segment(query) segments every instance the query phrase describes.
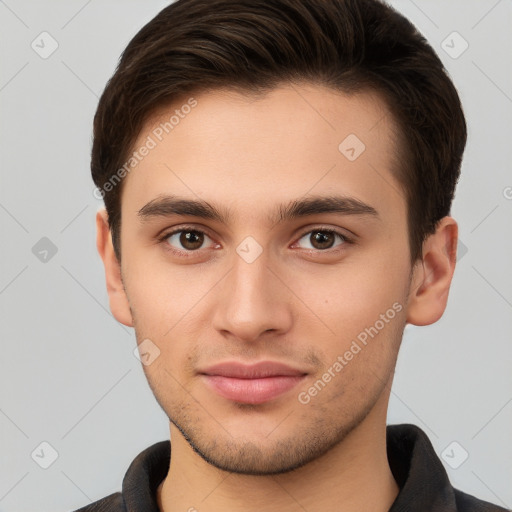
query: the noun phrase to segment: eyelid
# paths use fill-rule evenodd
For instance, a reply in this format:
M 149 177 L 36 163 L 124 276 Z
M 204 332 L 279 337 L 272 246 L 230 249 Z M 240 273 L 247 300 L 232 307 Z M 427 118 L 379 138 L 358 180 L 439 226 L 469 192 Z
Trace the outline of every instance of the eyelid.
M 355 241 L 356 235 L 349 231 L 349 230 L 331 226 L 325 225 L 314 225 L 303 229 L 305 230 L 300 235 L 296 235 L 300 238 L 309 233 L 318 231 L 327 232 L 331 232 L 340 236 L 348 240 Z

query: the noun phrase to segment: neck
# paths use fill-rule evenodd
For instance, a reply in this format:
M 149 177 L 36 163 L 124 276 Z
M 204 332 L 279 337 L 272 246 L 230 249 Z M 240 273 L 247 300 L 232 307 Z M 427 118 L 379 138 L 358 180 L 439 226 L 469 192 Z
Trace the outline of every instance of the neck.
M 281 512 L 296 511 L 300 507 L 304 510 L 323 510 L 327 512 L 342 509 L 347 512 L 365 510 L 371 512 L 387 512 L 398 494 L 399 489 L 394 479 L 388 463 L 386 448 L 386 435 L 385 412 L 374 408 L 361 424 L 357 427 L 340 443 L 324 455 L 300 468 L 287 473 L 265 476 L 241 475 L 220 470 L 207 463 L 194 451 L 176 428 L 171 423 L 171 461 L 168 475 L 157 490 L 158 507 L 162 512 L 195 511 L 222 512 L 230 510 Z

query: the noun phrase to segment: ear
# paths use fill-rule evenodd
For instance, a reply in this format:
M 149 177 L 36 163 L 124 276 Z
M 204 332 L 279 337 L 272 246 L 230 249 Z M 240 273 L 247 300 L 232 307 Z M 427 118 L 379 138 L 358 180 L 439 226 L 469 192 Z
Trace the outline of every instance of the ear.
M 420 326 L 433 324 L 440 319 L 446 308 L 450 286 L 455 268 L 458 236 L 458 225 L 452 217 L 446 216 L 440 220 L 436 232 L 428 237 L 424 242 L 422 259 L 415 264 L 410 285 L 410 292 L 407 309 L 407 323 Z
M 133 327 L 133 321 L 128 300 L 121 277 L 121 269 L 120 264 L 115 255 L 111 234 L 108 222 L 108 214 L 104 208 L 97 212 L 96 217 L 97 237 L 96 242 L 97 248 L 104 265 L 107 290 L 109 297 L 110 308 L 115 318 L 121 323 L 129 327 Z

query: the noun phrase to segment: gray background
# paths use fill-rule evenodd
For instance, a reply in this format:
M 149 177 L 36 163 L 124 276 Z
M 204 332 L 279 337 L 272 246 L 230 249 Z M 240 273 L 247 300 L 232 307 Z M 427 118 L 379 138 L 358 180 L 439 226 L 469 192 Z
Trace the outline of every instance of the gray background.
M 156 441 L 168 438 L 168 425 L 145 380 L 140 362 L 134 357 L 135 333 L 115 321 L 109 311 L 101 260 L 96 253 L 94 215 L 102 203 L 94 198 L 89 169 L 92 119 L 98 99 L 126 43 L 168 2 L 160 1 L 81 0 L 55 1 L 0 0 L 1 64 L 0 68 L 1 142 L 0 223 L 1 232 L 0 317 L 1 333 L 0 382 L 0 511 L 69 511 L 118 490 L 128 465 L 139 452 Z M 504 506 L 512 507 L 512 268 L 512 157 L 512 1 L 399 0 L 391 3 L 414 22 L 440 54 L 461 94 L 469 126 L 469 140 L 452 214 L 458 220 L 462 245 L 446 312 L 441 320 L 432 326 L 407 328 L 397 368 L 388 417 L 388 423 L 415 423 L 426 431 L 456 487 Z M 42 59 L 40 52 L 51 50 L 51 39 L 39 35 L 46 30 L 59 45 L 54 53 Z M 470 45 L 463 54 L 464 42 L 455 31 Z

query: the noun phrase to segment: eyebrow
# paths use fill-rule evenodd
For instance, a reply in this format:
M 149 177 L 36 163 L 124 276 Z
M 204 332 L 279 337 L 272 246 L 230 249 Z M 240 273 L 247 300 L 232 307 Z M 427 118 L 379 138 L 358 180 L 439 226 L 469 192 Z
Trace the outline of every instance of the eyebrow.
M 286 204 L 279 205 L 276 209 L 267 219 L 270 224 L 281 223 L 285 221 L 320 214 L 334 213 L 344 215 L 368 216 L 381 220 L 378 211 L 373 207 L 354 197 L 342 196 L 314 196 L 308 198 L 293 200 Z M 217 207 L 203 200 L 189 199 L 172 195 L 161 195 L 144 205 L 137 213 L 142 222 L 147 222 L 154 218 L 176 215 L 181 216 L 190 216 L 217 221 L 227 225 L 234 216 L 229 209 Z

